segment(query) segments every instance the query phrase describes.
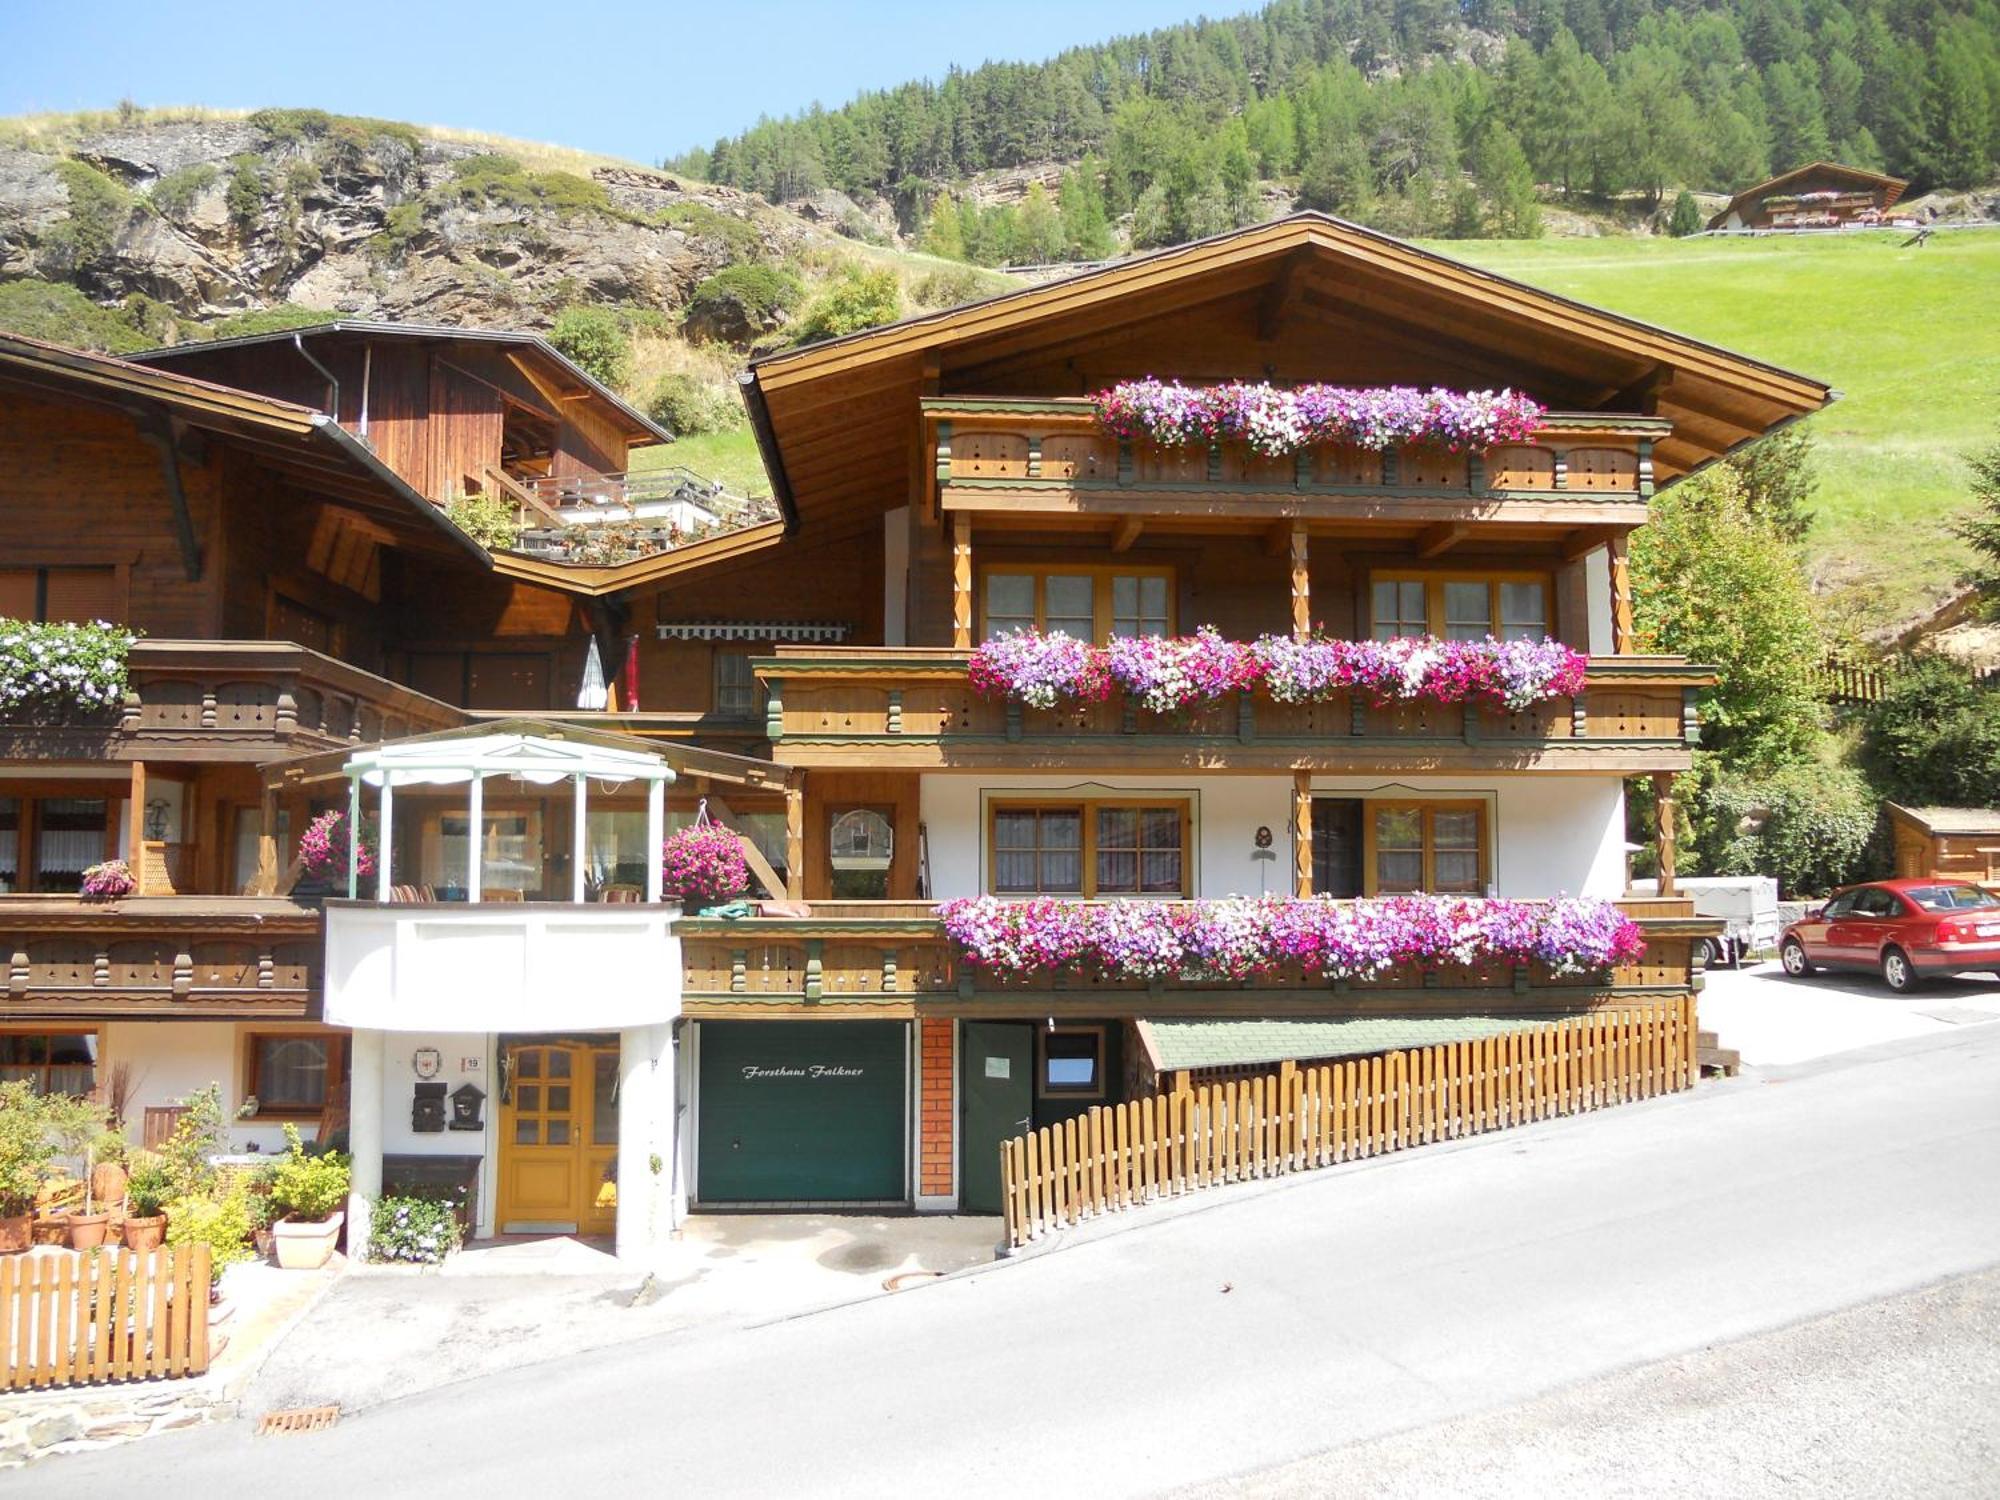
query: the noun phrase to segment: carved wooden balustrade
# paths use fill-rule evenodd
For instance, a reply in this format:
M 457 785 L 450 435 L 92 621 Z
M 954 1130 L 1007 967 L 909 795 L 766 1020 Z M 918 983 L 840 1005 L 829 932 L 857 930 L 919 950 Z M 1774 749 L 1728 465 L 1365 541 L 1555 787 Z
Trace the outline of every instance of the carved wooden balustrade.
M 1550 413 L 1526 440 L 1460 454 L 1418 446 L 1378 451 L 1329 444 L 1278 457 L 1257 454 L 1241 443 L 1165 448 L 1107 434 L 1088 401 L 935 397 L 922 404 L 934 445 L 935 477 L 942 510 L 1092 509 L 1095 502 L 1111 501 L 1122 514 L 1174 513 L 1224 498 L 1235 515 L 1261 514 L 1260 503 L 1284 501 L 1272 513 L 1331 516 L 1393 496 L 1407 515 L 1421 514 L 1411 506 L 1426 496 L 1445 502 L 1502 501 L 1516 518 L 1639 523 L 1654 488 L 1652 445 L 1672 432 L 1667 419 L 1627 413 Z
M 318 991 L 322 948 L 320 911 L 283 900 L 232 897 L 156 898 L 92 901 L 72 897 L 0 896 L 0 1021 L 111 1018 L 122 1016 L 260 1018 L 304 1018 Z
M 141 640 L 132 647 L 128 667 L 129 686 L 123 706 L 97 710 L 37 708 L 0 716 L 0 755 L 29 758 L 71 754 L 95 758 L 168 758 L 182 750 L 201 760 L 266 760 L 287 749 L 303 752 L 380 741 L 466 723 L 462 710 L 312 650 L 285 642 Z
M 767 732 L 776 759 L 796 765 L 925 767 L 1089 765 L 1096 756 L 1120 765 L 1253 769 L 1556 768 L 1633 774 L 1685 768 L 1698 737 L 1694 695 L 1713 673 L 1675 657 L 1593 657 L 1584 692 L 1517 712 L 1479 705 L 1416 703 L 1377 706 L 1359 692 L 1307 704 L 1280 703 L 1262 689 L 1240 692 L 1183 714 L 1153 714 L 1120 697 L 1041 710 L 981 695 L 967 681 L 968 653 L 940 648 L 844 649 L 800 647 L 752 663 L 767 689 Z
M 1556 976 L 1529 965 L 1413 968 L 1366 980 L 1329 980 L 1281 970 L 1239 983 L 1123 980 L 1069 973 L 1005 980 L 963 962 L 926 902 L 816 902 L 803 918 L 685 919 L 676 925 L 682 944 L 684 1014 L 695 1018 L 800 1015 L 905 1017 L 920 1014 L 980 1016 L 1329 1016 L 1410 1013 L 1560 1013 L 1695 989 L 1700 939 L 1715 929 L 1684 900 L 1657 899 L 1621 902 L 1647 932 L 1647 954 L 1604 975 Z

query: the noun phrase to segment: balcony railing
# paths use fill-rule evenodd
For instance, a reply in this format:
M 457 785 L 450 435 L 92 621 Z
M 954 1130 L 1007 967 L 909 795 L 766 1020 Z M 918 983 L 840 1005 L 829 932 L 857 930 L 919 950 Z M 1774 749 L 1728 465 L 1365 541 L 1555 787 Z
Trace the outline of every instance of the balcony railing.
M 1364 759 L 1371 765 L 1554 765 L 1632 772 L 1681 768 L 1698 737 L 1693 698 L 1713 673 L 1675 657 L 1594 656 L 1584 692 L 1517 712 L 1486 706 L 1416 702 L 1377 706 L 1361 693 L 1343 693 L 1314 704 L 1279 703 L 1261 689 L 1236 693 L 1185 714 L 1154 714 L 1121 697 L 1042 710 L 975 693 L 967 678 L 968 653 L 943 648 L 841 649 L 798 647 L 752 663 L 768 690 L 767 731 L 776 759 L 797 765 L 1022 766 L 1044 761 L 1077 764 L 1097 754 L 1134 766 L 1331 769 Z
M 1576 519 L 1641 522 L 1653 487 L 1653 444 L 1671 433 L 1670 421 L 1635 414 L 1551 413 L 1526 441 L 1463 454 L 1416 447 L 1379 452 L 1329 444 L 1281 457 L 1260 456 L 1239 443 L 1165 449 L 1105 433 L 1090 402 L 949 398 L 926 399 L 924 409 L 934 435 L 936 481 L 944 509 L 1089 508 L 1093 500 L 1129 514 L 1143 514 L 1142 498 L 1168 510 L 1181 510 L 1221 493 L 1236 499 L 1236 514 L 1258 501 L 1284 502 L 1286 513 L 1335 512 L 1341 501 L 1396 499 L 1400 514 L 1416 516 L 1420 500 L 1509 502 L 1508 513 L 1532 519 L 1531 511 Z
M 60 1020 L 137 1015 L 240 1018 L 304 1018 L 319 987 L 320 912 L 285 900 L 236 897 L 131 898 L 106 902 L 71 897 L 0 896 L 0 1009 L 8 1019 Z
M 286 642 L 141 640 L 132 647 L 128 667 L 129 687 L 122 706 L 96 710 L 42 708 L 0 716 L 0 756 L 30 758 L 72 755 L 95 758 L 197 752 L 203 760 L 266 760 L 287 747 L 301 752 L 374 742 L 461 725 L 466 719 L 461 710 L 312 650 Z
M 684 919 L 680 923 L 683 1011 L 696 1018 L 786 1012 L 826 1014 L 1090 1015 L 1286 1016 L 1410 1011 L 1547 1013 L 1591 1008 L 1650 995 L 1683 993 L 1697 986 L 1697 951 L 1714 924 L 1693 916 L 1691 903 L 1668 898 L 1620 902 L 1647 933 L 1646 956 L 1602 976 L 1555 976 L 1532 966 L 1498 964 L 1402 970 L 1364 981 L 1312 979 L 1281 971 L 1240 982 L 1107 980 L 1073 973 L 1002 980 L 965 963 L 926 903 L 816 903 L 804 918 Z
M 673 929 L 680 908 L 674 904 L 394 902 L 333 901 L 327 902 L 325 1018 L 332 1024 L 396 1031 L 544 1031 L 617 1029 L 670 1022 L 680 1012 L 671 977 L 680 966 L 679 945 Z
M 503 488 L 523 501 L 524 529 L 515 550 L 543 560 L 603 566 L 627 561 L 783 520 L 775 498 L 737 496 L 719 484 L 678 467 L 622 474 L 563 476 L 508 480 Z

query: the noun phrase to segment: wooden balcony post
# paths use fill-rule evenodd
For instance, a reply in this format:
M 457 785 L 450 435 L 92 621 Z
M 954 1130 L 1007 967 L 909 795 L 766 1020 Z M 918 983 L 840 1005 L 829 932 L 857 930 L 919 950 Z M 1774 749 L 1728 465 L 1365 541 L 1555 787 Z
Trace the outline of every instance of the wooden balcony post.
M 1676 838 L 1677 804 L 1674 794 L 1674 773 L 1660 771 L 1653 776 L 1656 805 L 1658 868 L 1658 896 L 1667 897 L 1676 895 Z
M 1304 523 L 1294 521 L 1290 533 L 1290 581 L 1293 631 L 1296 640 L 1307 640 L 1311 632 L 1311 614 L 1308 539 Z
M 1294 773 L 1294 813 L 1295 895 L 1302 899 L 1311 897 L 1313 893 L 1312 804 L 1311 772 L 1297 769 Z
M 1619 655 L 1632 654 L 1634 649 L 1634 628 L 1627 538 L 1620 534 L 1607 543 L 1612 614 L 1612 653 Z
M 952 536 L 954 649 L 971 649 L 973 624 L 972 519 L 967 512 L 953 514 Z
M 279 809 L 276 787 L 266 784 L 262 790 L 260 801 L 260 822 L 257 849 L 257 868 L 247 895 L 269 896 L 275 893 L 279 876 L 279 856 L 277 832 Z
M 786 898 L 794 901 L 803 900 L 805 887 L 804 822 L 804 789 L 798 786 L 786 786 L 785 792 L 786 834 Z
M 126 858 L 135 884 L 133 895 L 145 895 L 145 840 L 144 823 L 147 786 L 147 775 L 145 762 L 135 759 L 130 766 L 129 819 Z

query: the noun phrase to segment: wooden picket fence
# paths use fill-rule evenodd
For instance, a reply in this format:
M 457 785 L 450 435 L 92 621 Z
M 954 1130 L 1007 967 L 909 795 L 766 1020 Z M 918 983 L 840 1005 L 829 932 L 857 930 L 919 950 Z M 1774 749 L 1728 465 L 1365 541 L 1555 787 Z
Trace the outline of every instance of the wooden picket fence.
M 1234 1182 L 1283 1175 L 1691 1088 L 1698 1078 L 1695 1000 L 1685 995 L 1642 1008 L 1595 1012 L 1489 1038 L 1305 1067 L 1286 1062 L 1275 1075 L 1186 1089 L 1107 1107 L 1000 1143 L 1007 1240 L 1016 1247 L 1087 1218 Z
M 0 1391 L 202 1374 L 208 1369 L 211 1253 L 206 1245 L 136 1252 L 111 1247 L 70 1253 L 0 1255 Z

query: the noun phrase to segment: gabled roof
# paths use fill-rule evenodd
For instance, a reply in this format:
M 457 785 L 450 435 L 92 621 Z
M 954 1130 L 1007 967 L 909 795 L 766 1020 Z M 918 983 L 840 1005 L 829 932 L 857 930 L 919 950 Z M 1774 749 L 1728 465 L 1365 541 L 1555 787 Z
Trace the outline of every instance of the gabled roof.
M 1670 483 L 1835 399 L 1826 383 L 1479 269 L 1369 229 L 1316 213 L 1302 213 L 1057 281 L 752 361 L 744 390 L 775 490 L 803 526 L 829 532 L 908 501 L 919 436 L 919 400 L 926 395 L 1082 395 L 1106 375 L 1137 375 L 1388 383 L 1390 378 L 1523 389 L 1552 408 L 1573 411 L 1652 411 L 1675 424 L 1653 453 L 1659 483 Z
M 169 365 L 181 359 L 237 348 L 292 341 L 295 336 L 308 340 L 332 337 L 399 338 L 414 340 L 482 342 L 503 345 L 530 355 L 561 384 L 581 393 L 587 392 L 609 407 L 634 440 L 643 444 L 674 441 L 674 435 L 644 415 L 537 334 L 521 331 L 469 329 L 432 325 L 361 320 L 337 320 L 301 328 L 170 346 L 130 356 L 135 362 Z
M 62 393 L 118 409 L 142 421 L 166 419 L 224 438 L 308 490 L 379 520 L 420 549 L 488 561 L 487 553 L 427 499 L 389 469 L 365 444 L 323 413 L 307 407 L 114 357 L 89 353 L 18 335 L 0 333 L 0 383 Z
M 1899 200 L 1908 184 L 1905 180 L 1839 163 L 1816 161 L 1778 175 L 1740 191 L 1708 223 L 1708 228 L 1719 228 L 1731 213 L 1748 204 L 1805 180 L 1845 180 L 1857 187 L 1878 187 L 1884 190 L 1882 209 L 1886 210 Z

